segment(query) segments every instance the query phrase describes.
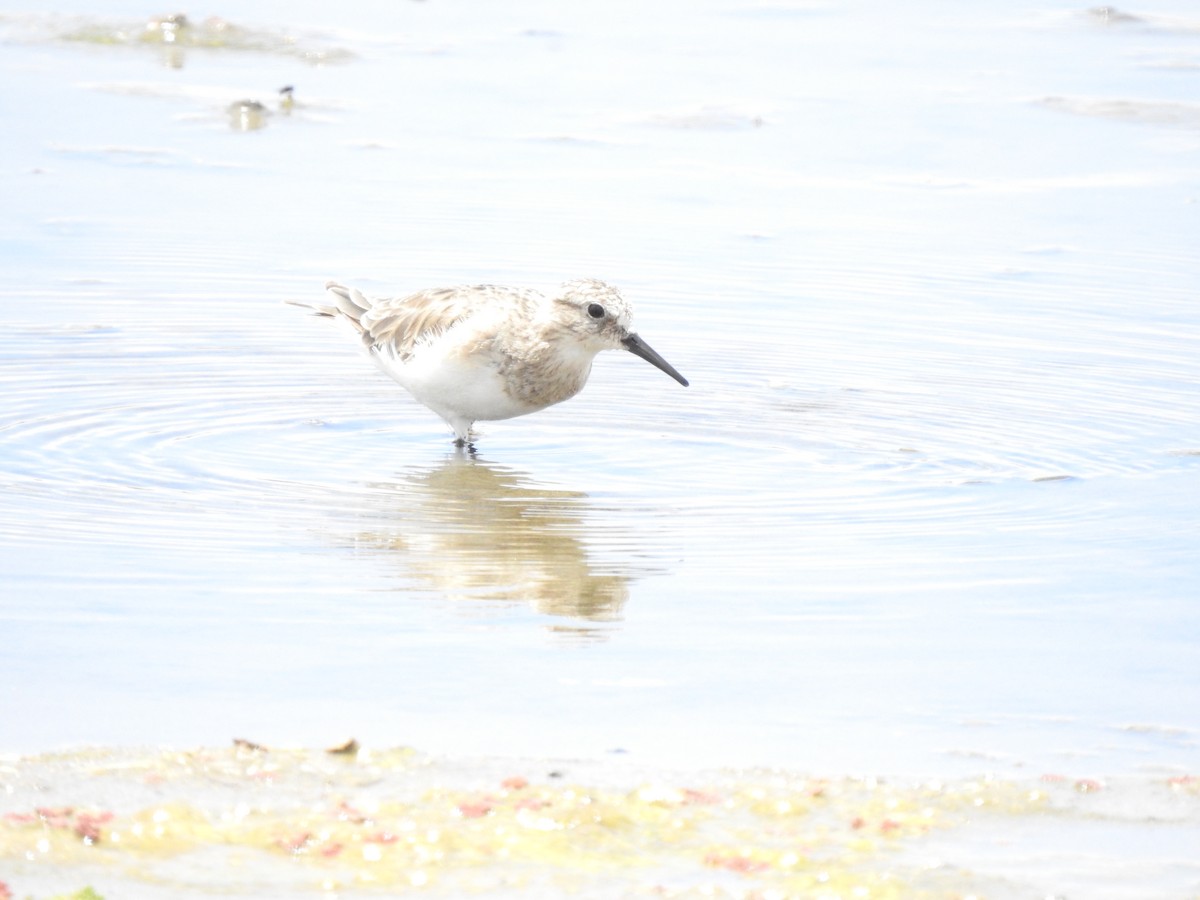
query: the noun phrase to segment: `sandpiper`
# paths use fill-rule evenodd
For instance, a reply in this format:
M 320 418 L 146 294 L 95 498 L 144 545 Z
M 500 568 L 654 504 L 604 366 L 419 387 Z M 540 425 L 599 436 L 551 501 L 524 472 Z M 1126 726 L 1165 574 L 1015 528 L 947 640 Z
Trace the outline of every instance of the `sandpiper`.
M 596 353 L 609 349 L 625 349 L 649 362 L 685 386 L 689 382 L 631 329 L 632 307 L 615 288 L 599 280 L 587 279 L 565 282 L 552 297 L 533 290 L 490 285 L 464 286 L 425 290 L 403 297 L 375 299 L 333 281 L 326 285 L 331 304 L 303 304 L 318 314 L 347 321 L 358 333 L 368 353 L 384 371 L 451 426 L 458 446 L 471 445 L 473 423 L 483 420 L 500 420 L 531 413 L 571 398 L 585 386 Z

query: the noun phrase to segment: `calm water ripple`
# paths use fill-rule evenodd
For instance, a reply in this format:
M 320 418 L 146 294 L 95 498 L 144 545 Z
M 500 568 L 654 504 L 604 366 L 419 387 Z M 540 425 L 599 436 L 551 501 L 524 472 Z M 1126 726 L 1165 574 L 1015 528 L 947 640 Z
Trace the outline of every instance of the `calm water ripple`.
M 597 754 L 615 746 L 675 763 L 785 763 L 838 770 L 1196 766 L 1200 416 L 1196 234 L 1200 144 L 1187 123 L 1150 114 L 1189 104 L 1195 53 L 1194 30 L 1102 22 L 1078 11 L 794 8 L 715 3 L 637 19 L 538 2 L 479 12 L 438 4 L 346 9 L 300 3 L 304 44 L 345 50 L 344 64 L 313 66 L 285 48 L 187 46 L 181 56 L 97 39 L 120 24 L 89 20 L 90 41 L 65 34 L 52 17 L 3 17 L 5 99 L 20 122 L 5 145 L 0 348 L 0 541 L 11 692 L 0 696 L 0 721 L 25 723 L 0 743 L 212 741 L 213 735 L 254 730 L 312 743 L 336 729 L 448 752 Z M 344 335 L 282 302 L 317 298 L 329 277 L 384 295 L 457 282 L 549 286 L 579 276 L 617 283 L 638 308 L 638 330 L 692 381 L 686 390 L 628 355 L 603 354 L 581 396 L 533 417 L 484 425 L 477 457 L 454 453 L 443 424 L 371 367 Z M 292 82 L 296 107 L 251 133 L 229 128 L 228 104 L 275 94 Z

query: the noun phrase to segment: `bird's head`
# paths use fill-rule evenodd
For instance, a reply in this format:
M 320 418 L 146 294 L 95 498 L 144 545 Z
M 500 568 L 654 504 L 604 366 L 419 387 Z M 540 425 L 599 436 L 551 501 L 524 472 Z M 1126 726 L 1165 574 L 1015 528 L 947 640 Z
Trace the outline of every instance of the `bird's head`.
M 632 308 L 616 288 L 596 279 L 584 279 L 564 283 L 554 302 L 556 318 L 561 325 L 595 352 L 605 349 L 625 349 L 649 362 L 685 386 L 689 382 L 632 330 Z

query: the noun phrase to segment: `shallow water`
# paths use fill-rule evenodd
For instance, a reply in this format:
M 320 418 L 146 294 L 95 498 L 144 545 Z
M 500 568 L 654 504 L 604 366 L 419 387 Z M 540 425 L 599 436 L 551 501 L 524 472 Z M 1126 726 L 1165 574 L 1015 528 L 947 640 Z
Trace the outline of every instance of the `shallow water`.
M 4 143 L 0 310 L 0 569 L 4 576 L 0 748 L 24 753 L 72 745 L 212 744 L 242 734 L 270 743 L 321 746 L 342 735 L 452 755 L 628 757 L 666 767 L 774 764 L 805 772 L 1115 776 L 1194 772 L 1200 762 L 1200 553 L 1200 259 L 1195 252 L 1200 206 L 1200 21 L 1184 3 L 1104 13 L 1058 4 L 1006 9 L 717 3 L 583 10 L 530 2 L 480 13 L 440 3 L 279 7 L 264 0 L 243 8 L 235 29 L 195 23 L 202 40 L 145 40 L 145 9 L 0 18 L 3 105 L 15 127 Z M 329 277 L 381 294 L 480 280 L 543 287 L 584 275 L 610 279 L 637 305 L 639 331 L 693 383 L 686 390 L 630 355 L 605 354 L 581 397 L 536 416 L 483 426 L 477 458 L 454 453 L 443 424 L 373 369 L 341 333 L 282 301 L 318 299 Z M 271 110 L 252 131 L 229 106 L 245 99 Z M 278 108 L 281 86 L 294 85 L 294 108 Z

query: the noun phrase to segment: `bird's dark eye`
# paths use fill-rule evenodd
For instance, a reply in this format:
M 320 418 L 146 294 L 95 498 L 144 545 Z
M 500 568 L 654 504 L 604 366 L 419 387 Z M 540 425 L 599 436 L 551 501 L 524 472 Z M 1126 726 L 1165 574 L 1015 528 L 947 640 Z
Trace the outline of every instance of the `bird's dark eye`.
M 590 316 L 596 319 L 603 318 L 605 314 L 605 310 L 604 307 L 597 303 L 593 303 L 588 306 L 587 311 Z

